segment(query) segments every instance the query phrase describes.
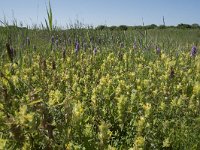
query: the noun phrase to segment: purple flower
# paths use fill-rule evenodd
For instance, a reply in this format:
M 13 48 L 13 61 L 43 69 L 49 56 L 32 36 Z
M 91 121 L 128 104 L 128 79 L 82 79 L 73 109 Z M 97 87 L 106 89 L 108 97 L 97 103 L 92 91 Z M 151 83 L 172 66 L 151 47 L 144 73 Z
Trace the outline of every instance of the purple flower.
M 191 50 L 191 57 L 195 57 L 197 53 L 197 49 L 196 46 L 193 46 Z
M 96 55 L 97 51 L 97 50 L 96 46 L 93 51 L 94 55 Z
M 75 53 L 79 53 L 78 52 L 80 48 L 79 43 L 77 41 L 75 44 Z
M 133 44 L 133 49 L 136 49 L 137 47 L 137 45 L 136 40 Z
M 53 37 L 52 35 L 51 40 L 52 46 L 54 44 L 55 40 L 54 35 Z
M 156 53 L 159 54 L 161 53 L 161 49 L 158 47 L 156 47 Z

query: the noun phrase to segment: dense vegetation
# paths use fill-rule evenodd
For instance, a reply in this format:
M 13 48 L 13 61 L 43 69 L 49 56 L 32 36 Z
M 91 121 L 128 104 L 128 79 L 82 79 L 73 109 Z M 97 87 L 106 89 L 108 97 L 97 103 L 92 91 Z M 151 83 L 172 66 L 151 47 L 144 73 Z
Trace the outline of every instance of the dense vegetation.
M 62 30 L 56 29 L 49 32 L 44 29 L 28 29 L 8 26 L 0 29 L 0 149 L 106 149 L 175 149 L 196 150 L 200 148 L 200 58 L 198 54 L 200 35 L 199 29 L 179 29 L 175 28 L 157 29 L 142 29 L 112 30 L 106 29 L 102 30 L 77 28 Z

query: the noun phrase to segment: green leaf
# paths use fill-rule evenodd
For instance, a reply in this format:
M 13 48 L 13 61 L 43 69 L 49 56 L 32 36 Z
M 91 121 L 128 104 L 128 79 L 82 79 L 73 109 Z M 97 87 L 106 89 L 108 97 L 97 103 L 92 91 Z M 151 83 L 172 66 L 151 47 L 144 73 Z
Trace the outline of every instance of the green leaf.
M 31 105 L 31 106 L 35 104 L 39 103 L 43 101 L 44 100 L 41 99 L 33 101 L 27 105 Z

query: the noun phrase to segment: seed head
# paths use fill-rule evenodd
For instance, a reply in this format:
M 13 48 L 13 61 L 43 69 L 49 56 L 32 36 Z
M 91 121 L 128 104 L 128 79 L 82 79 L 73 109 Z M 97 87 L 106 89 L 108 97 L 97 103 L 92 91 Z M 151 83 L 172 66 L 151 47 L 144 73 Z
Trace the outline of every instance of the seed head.
M 36 51 L 37 49 L 36 45 L 33 45 L 33 50 Z
M 56 63 L 53 59 L 52 65 L 52 69 L 55 70 L 56 68 Z
M 26 39 L 26 45 L 29 46 L 30 46 L 30 38 L 28 36 Z
M 124 48 L 124 43 L 122 41 L 120 44 L 120 48 Z
M 170 78 L 174 78 L 175 74 L 175 72 L 173 68 L 171 66 L 170 73 Z
M 62 55 L 63 53 L 63 58 L 65 61 L 66 57 L 66 49 L 64 49 Z

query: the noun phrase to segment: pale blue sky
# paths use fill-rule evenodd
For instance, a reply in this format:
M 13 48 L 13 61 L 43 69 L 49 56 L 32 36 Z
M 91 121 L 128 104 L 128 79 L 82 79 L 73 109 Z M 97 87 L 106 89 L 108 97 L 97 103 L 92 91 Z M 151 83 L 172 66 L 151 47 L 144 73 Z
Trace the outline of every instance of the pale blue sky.
M 119 25 L 123 24 L 128 25 L 142 25 L 142 17 L 145 24 L 162 24 L 162 16 L 165 16 L 166 25 L 176 25 L 180 23 L 185 23 L 189 24 L 196 23 L 200 24 L 200 0 L 51 0 L 54 18 L 54 22 L 56 20 L 58 25 L 66 26 L 66 24 L 75 22 L 77 19 L 82 22 L 86 24 L 98 25 L 100 24 L 115 25 Z M 14 17 L 19 21 L 21 21 L 25 24 L 40 24 L 47 17 L 46 12 L 46 5 L 48 5 L 48 0 L 0 0 L 0 20 L 4 20 L 3 19 L 5 15 L 8 21 L 12 21 Z

